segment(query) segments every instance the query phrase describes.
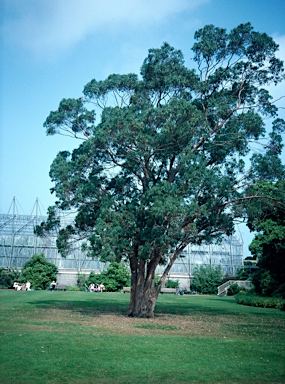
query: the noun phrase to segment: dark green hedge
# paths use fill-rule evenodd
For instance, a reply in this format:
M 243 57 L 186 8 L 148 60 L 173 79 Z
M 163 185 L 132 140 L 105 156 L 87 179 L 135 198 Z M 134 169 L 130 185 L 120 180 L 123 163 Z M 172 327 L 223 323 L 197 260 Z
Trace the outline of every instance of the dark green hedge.
M 258 307 L 269 308 L 281 309 L 281 310 L 285 311 L 285 300 L 281 298 L 269 297 L 263 297 L 255 295 L 243 293 L 238 293 L 235 297 L 238 304 L 239 304 Z

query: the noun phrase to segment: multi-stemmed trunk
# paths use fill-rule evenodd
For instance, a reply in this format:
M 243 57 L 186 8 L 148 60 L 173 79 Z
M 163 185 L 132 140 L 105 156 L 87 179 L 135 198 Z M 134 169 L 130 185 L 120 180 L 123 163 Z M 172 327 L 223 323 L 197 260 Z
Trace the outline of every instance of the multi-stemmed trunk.
M 134 257 L 130 259 L 131 277 L 130 307 L 129 305 L 128 315 L 133 317 L 150 318 L 154 317 L 154 310 L 159 293 L 172 266 L 178 255 L 179 254 L 173 254 L 160 279 L 158 286 L 154 286 L 155 278 L 155 272 L 162 255 L 159 255 L 150 262 L 146 263 L 144 260 Z
M 138 317 L 142 317 L 149 318 L 154 316 L 154 310 L 158 294 L 155 289 L 154 284 L 154 279 L 156 266 L 154 263 L 147 266 L 145 260 L 140 259 L 139 261 L 137 257 L 133 257 L 130 261 L 131 273 L 131 283 L 130 302 L 130 306 L 128 312 L 128 316 Z

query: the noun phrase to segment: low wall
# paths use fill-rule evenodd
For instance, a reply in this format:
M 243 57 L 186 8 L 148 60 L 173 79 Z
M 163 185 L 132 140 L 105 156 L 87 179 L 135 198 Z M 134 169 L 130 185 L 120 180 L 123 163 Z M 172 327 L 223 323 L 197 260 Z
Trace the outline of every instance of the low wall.
M 78 271 L 74 270 L 58 269 L 57 278 L 57 283 L 60 284 L 64 284 L 68 286 L 77 286 Z M 183 289 L 185 288 L 189 289 L 190 285 L 190 280 L 188 275 L 187 274 L 177 273 L 171 273 L 167 276 L 170 280 L 179 281 L 179 288 Z M 79 275 L 85 275 L 87 280 L 91 271 L 89 270 L 82 270 Z M 98 271 L 93 271 L 96 273 L 100 273 L 99 269 Z

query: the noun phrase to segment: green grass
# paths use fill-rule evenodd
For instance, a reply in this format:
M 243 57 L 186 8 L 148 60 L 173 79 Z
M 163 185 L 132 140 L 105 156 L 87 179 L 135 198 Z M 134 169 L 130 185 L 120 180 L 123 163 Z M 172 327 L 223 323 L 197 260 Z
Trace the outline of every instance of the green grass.
M 94 294 L 82 292 L 54 292 L 44 291 L 18 292 L 10 290 L 0 290 L 0 326 L 1 332 L 0 349 L 0 384 L 59 384 L 63 383 L 86 384 L 161 383 L 166 384 L 173 383 L 271 383 L 285 383 L 285 312 L 278 310 L 243 306 L 236 304 L 233 297 L 220 298 L 215 296 L 190 296 L 163 295 L 158 299 L 155 319 L 133 319 L 125 316 L 128 305 L 129 295 L 112 293 Z

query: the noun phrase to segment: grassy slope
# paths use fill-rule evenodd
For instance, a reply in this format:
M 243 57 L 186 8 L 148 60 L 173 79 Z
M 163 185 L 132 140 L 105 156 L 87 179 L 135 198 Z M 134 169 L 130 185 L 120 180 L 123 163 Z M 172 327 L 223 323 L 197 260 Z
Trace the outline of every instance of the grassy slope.
M 76 383 L 109 383 L 119 384 L 126 383 L 228 383 L 285 383 L 285 312 L 272 309 L 255 308 L 237 305 L 233 298 L 220 298 L 213 296 L 187 296 L 165 295 L 159 297 L 155 319 L 129 319 L 125 315 L 130 295 L 102 293 L 33 291 L 29 292 L 0 290 L 0 325 L 1 331 L 0 352 L 1 368 L 0 384 L 27 383 L 31 384 Z

